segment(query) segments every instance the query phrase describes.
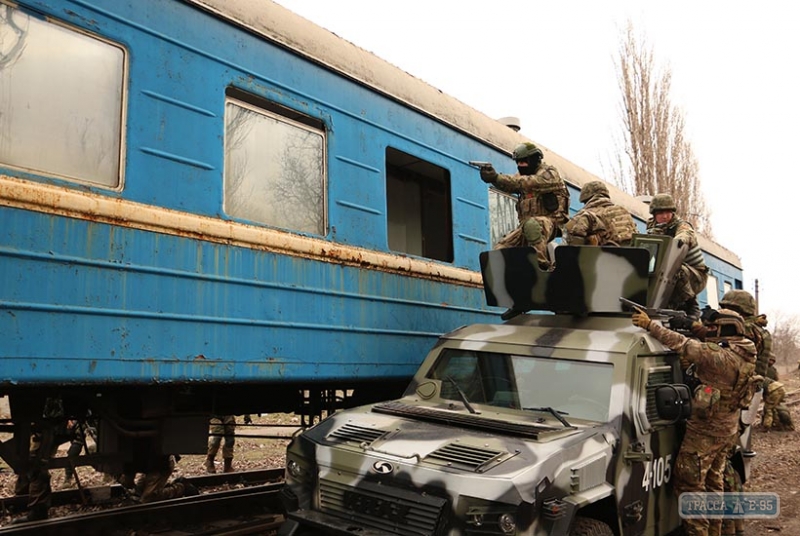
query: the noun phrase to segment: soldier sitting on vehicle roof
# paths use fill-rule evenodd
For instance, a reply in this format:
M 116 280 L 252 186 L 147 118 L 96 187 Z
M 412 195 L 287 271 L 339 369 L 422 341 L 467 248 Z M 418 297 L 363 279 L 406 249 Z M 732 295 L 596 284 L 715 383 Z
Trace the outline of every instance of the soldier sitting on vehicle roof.
M 671 195 L 667 194 L 657 194 L 652 199 L 649 209 L 652 216 L 647 223 L 647 233 L 671 236 L 676 240 L 679 247 L 686 248 L 686 254 L 678 274 L 676 283 L 669 301 L 668 308 L 683 310 L 693 319 L 698 319 L 700 315 L 700 309 L 696 296 L 705 289 L 708 278 L 708 270 L 694 230 L 690 223 L 676 216 L 676 205 Z
M 629 246 L 633 235 L 638 231 L 632 215 L 624 208 L 611 202 L 608 187 L 601 181 L 590 181 L 582 187 L 579 199 L 585 206 L 566 223 L 567 238 L 567 245 Z

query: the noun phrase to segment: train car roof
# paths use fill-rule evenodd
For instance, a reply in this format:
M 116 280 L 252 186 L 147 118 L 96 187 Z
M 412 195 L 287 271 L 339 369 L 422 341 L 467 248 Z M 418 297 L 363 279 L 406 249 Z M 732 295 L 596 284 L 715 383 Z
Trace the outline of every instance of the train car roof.
M 524 141 L 533 141 L 510 128 L 362 48 L 317 25 L 286 8 L 269 0 L 254 2 L 232 2 L 228 0 L 182 0 L 188 3 L 208 11 L 320 65 L 450 126 L 466 135 L 480 140 L 509 155 L 515 146 Z M 535 142 L 544 151 L 546 160 L 558 167 L 566 180 L 580 189 L 586 182 L 602 179 Z M 607 182 L 613 201 L 646 221 L 649 216 L 646 204 Z M 741 269 L 741 260 L 736 254 L 701 235 L 699 244 L 707 252 Z

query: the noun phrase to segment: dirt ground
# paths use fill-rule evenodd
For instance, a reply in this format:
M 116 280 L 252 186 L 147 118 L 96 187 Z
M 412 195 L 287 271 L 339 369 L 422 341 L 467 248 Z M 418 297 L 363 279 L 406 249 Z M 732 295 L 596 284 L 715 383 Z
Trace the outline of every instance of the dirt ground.
M 800 431 L 765 432 L 756 427 L 753 439 L 753 449 L 757 454 L 751 466 L 750 480 L 745 483 L 745 491 L 758 492 L 776 492 L 780 498 L 780 516 L 776 519 L 755 520 L 745 521 L 745 536 L 759 536 L 767 534 L 783 534 L 789 536 L 800 535 L 800 468 Z M 780 378 L 787 392 L 787 403 L 800 399 L 800 370 L 784 371 Z M 800 403 L 788 406 L 796 426 L 800 427 Z

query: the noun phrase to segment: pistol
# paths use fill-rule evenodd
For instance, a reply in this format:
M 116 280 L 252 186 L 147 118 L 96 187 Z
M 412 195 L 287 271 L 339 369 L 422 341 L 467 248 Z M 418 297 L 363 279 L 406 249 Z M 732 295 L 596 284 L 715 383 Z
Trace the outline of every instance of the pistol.
M 479 161 L 469 161 L 468 164 L 479 168 L 492 166 L 493 165 L 489 162 Z

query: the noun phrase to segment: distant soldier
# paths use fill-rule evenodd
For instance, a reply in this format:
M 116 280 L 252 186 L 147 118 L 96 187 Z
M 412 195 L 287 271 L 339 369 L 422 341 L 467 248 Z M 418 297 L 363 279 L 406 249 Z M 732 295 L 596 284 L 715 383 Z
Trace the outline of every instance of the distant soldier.
M 767 430 L 787 430 L 794 431 L 795 429 L 791 415 L 787 407 L 783 405 L 786 395 L 785 387 L 783 383 L 779 381 L 779 376 L 775 364 L 775 356 L 770 356 L 768 360 L 768 365 L 764 387 L 764 405 L 762 421 L 762 426 Z
M 500 174 L 489 164 L 479 168 L 482 181 L 494 185 L 498 190 L 518 195 L 517 208 L 519 227 L 502 238 L 495 247 L 499 248 L 529 246 L 536 250 L 540 268 L 549 269 L 551 264 L 547 252 L 547 244 L 558 236 L 561 227 L 568 221 L 569 207 L 569 191 L 557 168 L 543 161 L 543 153 L 535 144 L 527 142 L 521 144 L 514 149 L 512 157 L 517 164 L 518 173 L 514 175 Z
M 696 296 L 705 289 L 708 278 L 708 269 L 704 262 L 703 254 L 692 225 L 676 216 L 676 205 L 671 195 L 667 194 L 657 194 L 652 199 L 649 210 L 652 217 L 647 223 L 647 233 L 671 236 L 677 242 L 678 246 L 686 248 L 686 254 L 677 276 L 677 280 L 667 308 L 682 310 L 694 319 L 699 318 L 700 310 Z
M 148 469 L 137 485 L 141 498 L 141 503 L 147 503 L 187 496 L 195 496 L 200 493 L 195 486 L 183 478 L 177 478 L 170 483 L 169 479 L 174 470 L 178 457 L 171 455 L 158 455 L 150 458 Z
M 700 384 L 694 391 L 692 414 L 686 424 L 686 432 L 675 463 L 674 488 L 677 495 L 686 492 L 724 492 L 723 474 L 729 452 L 738 440 L 740 411 L 750 404 L 755 388 L 751 380 L 754 376 L 756 351 L 753 343 L 744 336 L 744 323 L 740 315 L 731 310 L 721 309 L 714 315 L 708 315 L 705 323 L 699 335 L 704 341 L 688 338 L 651 320 L 643 310 L 637 310 L 632 317 L 633 324 L 646 330 L 663 344 L 678 353 L 681 366 L 685 369 L 693 364 Z M 687 534 L 694 535 L 720 534 L 721 520 L 685 519 L 683 523 Z
M 611 202 L 608 187 L 601 181 L 590 181 L 582 187 L 579 199 L 585 206 L 566 223 L 567 239 L 567 244 L 572 245 L 628 246 L 637 229 L 634 219 L 626 209 Z
M 229 473 L 234 471 L 232 464 L 234 455 L 235 437 L 236 421 L 234 415 L 215 416 L 211 417 L 208 443 L 207 456 L 204 466 L 208 473 L 216 473 L 215 462 L 215 458 L 222 444 L 222 456 L 224 464 L 223 469 L 223 473 Z

